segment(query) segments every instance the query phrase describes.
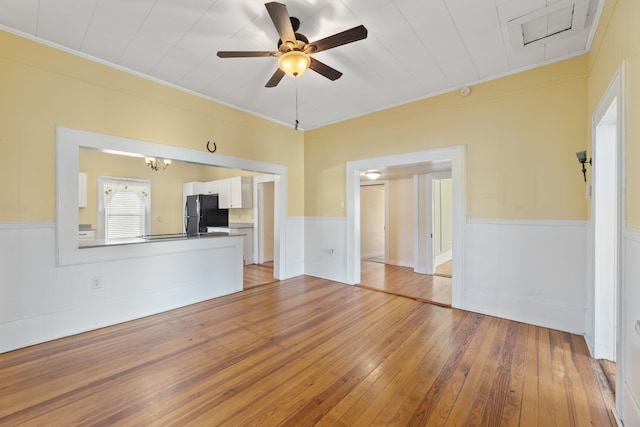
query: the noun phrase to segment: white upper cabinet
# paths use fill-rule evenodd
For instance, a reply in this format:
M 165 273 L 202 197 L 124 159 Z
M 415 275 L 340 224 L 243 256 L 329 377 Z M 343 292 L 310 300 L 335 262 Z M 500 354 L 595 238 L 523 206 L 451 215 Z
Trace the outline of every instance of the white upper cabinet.
M 182 208 L 185 209 L 187 196 L 194 195 L 203 194 L 204 188 L 204 182 L 188 182 L 183 184 L 183 197 Z
M 200 194 L 204 194 L 204 184 L 206 183 L 200 182 L 188 182 L 183 184 L 183 196 L 196 195 Z
M 206 194 L 218 194 L 218 205 L 220 209 L 241 208 L 251 208 L 253 199 L 252 194 L 253 178 L 246 176 L 239 176 L 220 180 L 204 182 L 188 182 L 183 184 L 183 205 L 188 195 Z
M 217 181 L 212 181 L 204 182 L 203 185 L 203 193 L 201 194 L 219 194 L 219 182 L 221 181 L 215 180 Z
M 252 177 L 242 176 L 238 176 L 217 181 L 218 183 L 219 198 L 218 202 L 221 209 L 238 208 L 252 208 L 252 186 L 253 184 Z

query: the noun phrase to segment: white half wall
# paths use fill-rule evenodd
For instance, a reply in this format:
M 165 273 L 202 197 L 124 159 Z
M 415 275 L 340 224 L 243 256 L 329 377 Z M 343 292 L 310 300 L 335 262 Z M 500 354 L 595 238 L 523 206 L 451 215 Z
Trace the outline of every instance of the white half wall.
M 286 217 L 286 235 L 285 240 L 286 244 L 285 253 L 285 260 L 284 265 L 286 270 L 281 278 L 282 280 L 305 274 L 305 217 Z
M 304 248 L 305 262 L 305 274 L 330 280 L 347 283 L 346 270 L 347 255 L 346 250 L 346 217 L 305 217 L 305 244 Z
M 476 312 L 578 334 L 585 334 L 585 323 L 587 284 L 586 268 L 588 223 L 584 221 L 524 220 L 468 220 L 466 228 L 463 303 L 461 308 Z
M 53 223 L 3 223 L 0 227 L 0 353 L 6 351 L 142 317 L 239 291 L 243 289 L 242 270 L 242 237 L 228 237 L 200 239 L 204 245 L 191 241 L 193 250 L 110 261 L 67 266 L 56 266 L 55 228 Z M 91 289 L 92 279 L 100 277 L 102 284 L 100 289 Z
M 618 353 L 623 359 L 618 361 L 618 393 L 621 397 L 620 406 L 620 415 L 625 426 L 640 426 L 640 324 L 640 269 L 640 230 L 627 228 L 623 234 L 622 285 L 620 327 L 621 341 Z

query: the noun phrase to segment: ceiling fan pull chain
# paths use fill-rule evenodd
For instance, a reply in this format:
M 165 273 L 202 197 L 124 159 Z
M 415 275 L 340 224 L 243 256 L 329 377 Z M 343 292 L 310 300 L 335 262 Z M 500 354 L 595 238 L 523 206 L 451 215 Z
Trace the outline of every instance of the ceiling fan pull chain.
M 298 130 L 299 123 L 298 116 L 298 87 L 296 84 L 295 99 L 295 126 L 294 130 Z

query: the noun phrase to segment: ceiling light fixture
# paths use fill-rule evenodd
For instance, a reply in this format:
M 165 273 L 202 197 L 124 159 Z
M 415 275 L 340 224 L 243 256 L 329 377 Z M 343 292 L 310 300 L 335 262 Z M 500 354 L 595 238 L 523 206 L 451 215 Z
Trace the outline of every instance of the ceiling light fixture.
M 154 171 L 161 171 L 166 169 L 171 164 L 171 160 L 167 159 L 158 159 L 151 157 L 145 157 L 145 165 Z
M 375 180 L 381 176 L 381 172 L 378 170 L 368 170 L 364 172 L 364 175 L 368 178 L 372 180 Z
M 309 56 L 300 50 L 292 50 L 283 54 L 278 60 L 278 66 L 282 71 L 291 77 L 299 77 L 309 68 L 311 61 Z

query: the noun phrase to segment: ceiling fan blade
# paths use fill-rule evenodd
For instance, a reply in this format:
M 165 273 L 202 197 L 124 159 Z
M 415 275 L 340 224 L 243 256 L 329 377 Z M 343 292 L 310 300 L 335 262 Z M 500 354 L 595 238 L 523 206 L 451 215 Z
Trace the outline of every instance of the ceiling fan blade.
M 314 53 L 330 49 L 339 46 L 367 38 L 368 30 L 362 25 L 359 26 L 355 27 L 314 42 L 310 43 L 311 49 L 308 53 Z
M 341 72 L 311 57 L 311 62 L 309 68 L 329 79 L 334 81 L 343 76 Z
M 265 3 L 266 8 L 283 43 L 296 41 L 295 35 L 287 9 L 286 5 L 275 2 Z
M 282 79 L 285 75 L 285 72 L 278 68 L 274 73 L 270 79 L 265 86 L 265 87 L 269 88 L 277 86 Z
M 221 58 L 232 58 L 253 57 L 272 57 L 277 55 L 277 52 L 261 51 L 218 51 L 217 56 Z

